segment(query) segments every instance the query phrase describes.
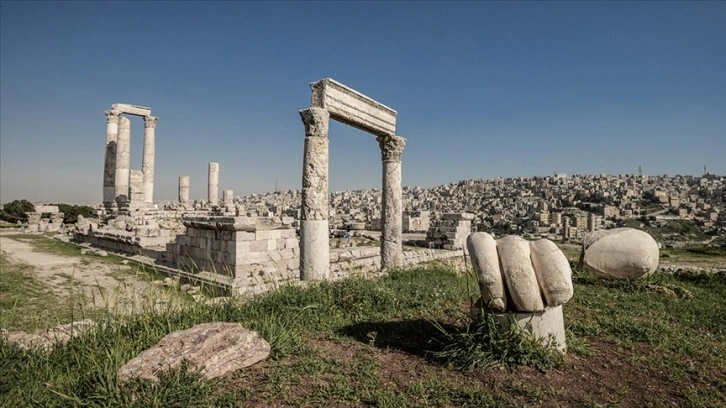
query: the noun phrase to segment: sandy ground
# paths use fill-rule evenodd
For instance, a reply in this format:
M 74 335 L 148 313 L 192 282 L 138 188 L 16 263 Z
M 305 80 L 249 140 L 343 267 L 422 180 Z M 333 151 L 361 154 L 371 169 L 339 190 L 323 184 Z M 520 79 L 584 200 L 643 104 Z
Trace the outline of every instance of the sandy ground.
M 126 265 L 119 265 L 96 256 L 82 255 L 77 257 L 63 256 L 38 250 L 28 243 L 11 237 L 3 233 L 0 237 L 0 250 L 11 263 L 30 265 L 33 276 L 48 287 L 61 298 L 83 294 L 80 298 L 85 304 L 100 308 L 108 308 L 124 313 L 140 311 L 149 306 L 157 307 L 169 302 L 169 292 L 135 276 L 132 268 Z

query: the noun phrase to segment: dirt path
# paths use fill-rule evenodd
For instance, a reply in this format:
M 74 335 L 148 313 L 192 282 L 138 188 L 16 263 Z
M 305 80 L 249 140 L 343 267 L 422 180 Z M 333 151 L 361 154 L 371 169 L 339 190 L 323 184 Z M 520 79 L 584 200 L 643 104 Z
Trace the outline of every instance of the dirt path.
M 25 240 L 2 234 L 0 238 L 0 251 L 11 264 L 22 264 L 30 266 L 31 274 L 39 281 L 46 285 L 60 298 L 76 296 L 88 306 L 100 308 L 108 308 L 124 313 L 138 311 L 149 306 L 157 307 L 168 302 L 169 295 L 163 290 L 135 276 L 132 268 L 127 265 L 119 265 L 99 257 L 82 255 L 77 257 L 65 256 L 39 250 Z

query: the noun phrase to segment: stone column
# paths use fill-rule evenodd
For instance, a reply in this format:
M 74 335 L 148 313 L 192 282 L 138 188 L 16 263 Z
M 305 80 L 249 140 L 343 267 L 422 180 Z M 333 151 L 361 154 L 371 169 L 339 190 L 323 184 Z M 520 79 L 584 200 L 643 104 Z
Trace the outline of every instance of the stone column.
M 393 135 L 388 136 L 381 136 L 377 138 L 382 154 L 382 181 L 381 262 L 381 270 L 401 266 L 403 262 L 402 251 L 402 208 L 401 159 L 406 139 Z
M 210 162 L 208 172 L 208 202 L 210 206 L 217 205 L 218 203 L 218 192 L 219 170 L 219 164 L 214 162 Z
M 130 120 L 122 115 L 119 120 L 118 131 L 116 159 L 115 184 L 115 196 L 117 203 L 120 207 L 124 206 L 129 201 L 130 163 Z
M 158 118 L 151 116 L 144 116 L 144 126 L 145 124 L 142 164 L 144 195 L 144 201 L 148 204 L 153 204 L 154 170 L 155 146 L 155 128 Z
M 180 176 L 178 183 L 178 195 L 179 203 L 183 205 L 189 205 L 190 185 L 190 176 Z
M 305 127 L 305 134 L 301 199 L 302 203 L 300 221 L 300 272 L 302 280 L 323 280 L 329 278 L 330 272 L 329 239 L 328 164 L 329 160 L 328 145 L 328 136 L 329 114 L 327 110 L 320 108 L 309 108 L 299 112 Z
M 232 208 L 233 208 L 233 190 L 223 190 L 223 204 L 227 209 Z
M 116 161 L 117 144 L 119 124 L 120 112 L 114 110 L 110 110 L 105 112 L 107 123 L 105 147 L 104 169 L 103 182 L 103 204 L 106 209 L 112 208 L 115 203 L 115 183 Z

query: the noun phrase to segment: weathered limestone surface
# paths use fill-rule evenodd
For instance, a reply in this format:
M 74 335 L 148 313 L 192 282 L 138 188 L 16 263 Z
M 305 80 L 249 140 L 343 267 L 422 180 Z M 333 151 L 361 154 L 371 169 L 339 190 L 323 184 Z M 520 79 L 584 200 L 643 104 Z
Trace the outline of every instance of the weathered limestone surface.
M 146 116 L 150 116 L 151 112 L 150 108 L 136 105 L 124 104 L 113 104 L 112 106 L 113 110 L 123 113 L 139 116 L 145 117 Z
M 131 170 L 130 175 L 130 184 L 129 211 L 137 211 L 145 207 L 145 192 L 144 175 L 142 171 L 138 170 Z
M 562 306 L 544 308 L 544 310 L 532 313 L 515 313 L 495 314 L 494 317 L 501 330 L 509 330 L 513 321 L 519 329 L 529 333 L 536 339 L 548 342 L 551 337 L 554 341 L 554 346 L 562 353 L 566 352 L 566 345 L 565 330 Z
M 312 92 L 311 107 L 326 109 L 333 118 L 339 121 L 379 136 L 391 135 L 395 134 L 396 118 L 396 111 L 334 80 L 330 78 L 326 78 L 310 84 Z
M 588 235 L 583 242 L 583 252 L 581 256 L 584 267 L 600 278 L 639 278 L 649 275 L 657 269 L 659 260 L 659 250 L 657 242 L 646 232 L 631 228 L 617 228 L 613 229 L 597 231 Z
M 329 260 L 330 256 L 328 220 L 300 220 L 300 278 L 303 280 L 327 280 L 330 276 L 330 267 Z
M 126 382 L 135 378 L 153 381 L 158 380 L 157 374 L 167 370 L 177 369 L 186 361 L 189 370 L 197 370 L 207 379 L 217 378 L 254 364 L 267 358 L 270 352 L 270 345 L 255 332 L 246 329 L 238 323 L 213 322 L 200 324 L 189 329 L 175 332 L 164 337 L 153 347 L 143 352 L 125 364 L 118 372 L 119 382 Z
M 402 212 L 403 208 L 401 178 L 401 159 L 406 140 L 398 136 L 381 136 L 377 138 L 382 154 L 382 218 L 381 255 L 381 269 L 402 266 Z
M 228 211 L 233 210 L 234 204 L 234 194 L 233 190 L 223 190 L 223 204 L 226 210 Z
M 28 333 L 23 331 L 3 332 L 2 335 L 8 342 L 17 344 L 22 349 L 30 349 L 37 348 L 50 349 L 56 344 L 61 344 L 66 343 L 69 339 L 80 336 L 95 326 L 96 324 L 93 320 L 88 319 L 61 325 L 47 329 L 39 329 L 32 333 Z
M 329 114 L 324 108 L 309 108 L 299 112 L 305 128 L 305 134 L 302 182 L 300 229 L 300 274 L 302 279 L 309 280 L 327 279 L 329 275 L 329 239 L 328 218 L 329 214 L 328 189 L 328 136 Z
M 435 247 L 450 250 L 457 250 L 465 248 L 467 238 L 471 233 L 471 222 L 474 218 L 474 214 L 468 213 L 445 213 L 439 221 L 429 228 L 426 239 L 427 243 L 433 243 Z
M 115 203 L 116 193 L 115 181 L 116 167 L 117 143 L 119 126 L 120 112 L 111 110 L 105 112 L 107 122 L 105 146 L 104 166 L 103 187 L 103 203 L 106 208 L 110 208 Z
M 507 307 L 507 299 L 504 280 L 500 268 L 496 242 L 490 234 L 482 232 L 478 232 L 470 235 L 467 239 L 467 246 L 475 271 L 477 272 L 479 285 L 481 293 L 481 301 L 480 305 L 490 310 L 502 312 L 506 311 Z
M 532 264 L 534 268 L 540 288 L 545 298 L 547 306 L 552 307 L 561 305 L 570 300 L 573 295 L 572 276 L 571 268 L 566 257 L 558 247 L 551 241 L 547 239 L 542 239 L 530 242 L 530 248 Z
M 119 207 L 125 206 L 129 199 L 130 158 L 130 122 L 128 118 L 122 116 L 119 120 L 116 157 L 115 184 L 115 197 Z
M 153 203 L 154 175 L 155 147 L 155 129 L 158 118 L 151 116 L 144 116 L 144 123 L 145 125 L 143 150 L 142 165 L 144 189 L 145 202 L 149 204 Z
M 529 244 L 525 239 L 515 236 L 505 236 L 497 241 L 497 249 L 502 269 L 512 302 L 515 310 L 522 312 L 532 312 L 544 310 L 544 305 L 541 296 L 536 274 L 531 262 Z
M 178 195 L 179 203 L 183 205 L 188 205 L 190 200 L 190 176 L 180 176 L 178 183 Z
M 210 162 L 208 170 L 208 199 L 209 205 L 218 205 L 218 193 L 219 171 L 219 164 L 214 162 Z
M 167 245 L 167 253 L 169 260 L 176 267 L 196 274 L 203 272 L 212 274 L 242 292 L 246 287 L 263 283 L 274 283 L 299 277 L 299 244 L 290 220 L 273 217 L 216 217 L 185 217 L 183 223 L 186 228 L 185 234 L 176 236 L 176 241 Z

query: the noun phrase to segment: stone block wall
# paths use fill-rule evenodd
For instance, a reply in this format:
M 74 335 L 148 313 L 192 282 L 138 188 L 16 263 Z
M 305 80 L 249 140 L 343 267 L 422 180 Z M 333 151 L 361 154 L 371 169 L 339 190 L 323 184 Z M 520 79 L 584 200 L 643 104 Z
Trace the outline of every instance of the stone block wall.
M 429 230 L 430 226 L 430 215 L 429 211 L 422 211 L 412 214 L 407 214 L 403 216 L 403 232 L 424 232 Z
M 427 230 L 426 244 L 433 243 L 434 247 L 449 250 L 458 250 L 466 247 L 466 239 L 471 233 L 471 223 L 475 215 L 468 213 L 447 213 L 442 215 L 442 218 Z
M 231 278 L 233 289 L 239 292 L 257 291 L 247 289 L 293 279 L 299 279 L 299 243 L 295 231 L 290 224 L 285 224 L 280 218 L 266 217 L 186 217 L 183 222 L 186 228 L 185 234 L 177 236 L 175 242 L 167 244 L 167 261 L 179 269 L 195 272 L 210 272 Z

